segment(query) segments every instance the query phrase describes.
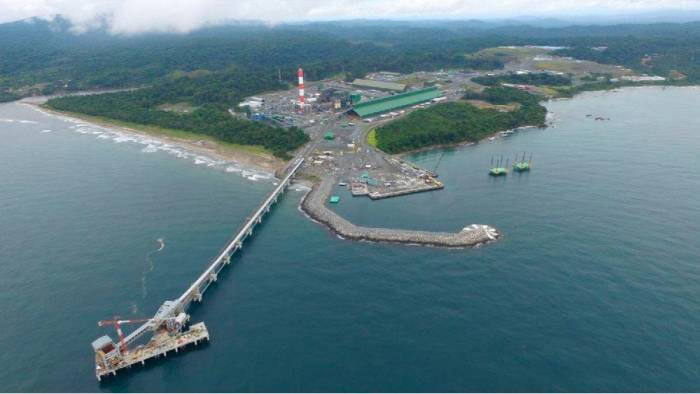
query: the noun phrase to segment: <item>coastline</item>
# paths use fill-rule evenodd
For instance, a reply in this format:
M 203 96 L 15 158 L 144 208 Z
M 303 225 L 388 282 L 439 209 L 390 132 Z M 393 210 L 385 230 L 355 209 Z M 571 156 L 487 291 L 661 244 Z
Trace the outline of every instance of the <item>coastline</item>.
M 408 160 L 407 157 L 415 154 L 454 148 L 461 148 L 485 142 L 494 137 L 499 138 L 501 132 L 516 132 L 526 129 L 539 129 L 543 130 L 548 128 L 552 125 L 547 117 L 550 113 L 548 109 L 546 116 L 545 125 L 526 125 L 507 130 L 497 130 L 478 141 L 463 141 L 446 144 L 428 146 L 394 154 L 393 155 L 382 151 L 379 148 L 372 146 L 373 148 L 381 151 L 382 153 L 396 157 L 402 160 Z M 603 89 L 593 89 L 576 91 L 573 95 L 569 96 L 543 98 L 539 103 L 546 107 L 546 103 L 550 101 L 570 100 L 581 94 L 600 92 L 613 93 L 623 89 L 636 89 L 657 88 L 661 89 L 674 88 L 698 88 L 700 85 L 694 84 L 630 84 L 622 86 L 614 86 Z M 368 136 L 365 135 L 365 141 Z
M 464 141 L 447 144 L 440 144 L 411 150 L 392 155 L 400 159 L 408 161 L 407 157 L 415 154 L 448 149 L 455 149 L 462 148 L 490 141 L 491 138 L 499 138 L 501 132 L 509 132 L 514 133 L 521 130 L 538 129 L 545 129 L 549 127 L 549 123 L 543 126 L 527 125 L 508 130 L 503 130 L 495 131 L 491 134 L 477 141 Z
M 285 167 L 287 163 L 258 147 L 249 147 L 226 143 L 207 136 L 178 130 L 168 130 L 151 127 L 145 125 L 129 124 L 98 117 L 68 112 L 57 111 L 43 106 L 42 101 L 35 98 L 28 100 L 24 99 L 17 102 L 33 107 L 38 111 L 50 116 L 66 118 L 70 120 L 88 123 L 114 132 L 141 138 L 148 138 L 164 144 L 171 145 L 180 149 L 217 160 L 238 165 L 242 168 L 273 175 L 281 169 Z

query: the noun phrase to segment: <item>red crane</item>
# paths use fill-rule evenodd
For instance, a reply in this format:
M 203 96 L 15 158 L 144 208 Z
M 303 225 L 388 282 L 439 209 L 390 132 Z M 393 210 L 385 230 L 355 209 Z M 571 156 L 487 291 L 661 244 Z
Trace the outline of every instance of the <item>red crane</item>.
M 114 325 L 119 337 L 120 349 L 122 355 L 128 351 L 126 343 L 124 341 L 124 335 L 121 329 L 121 324 L 128 324 L 146 322 L 152 319 L 138 319 L 120 320 L 120 316 L 116 316 L 111 320 L 102 320 L 98 322 L 98 326 L 101 327 L 108 325 Z

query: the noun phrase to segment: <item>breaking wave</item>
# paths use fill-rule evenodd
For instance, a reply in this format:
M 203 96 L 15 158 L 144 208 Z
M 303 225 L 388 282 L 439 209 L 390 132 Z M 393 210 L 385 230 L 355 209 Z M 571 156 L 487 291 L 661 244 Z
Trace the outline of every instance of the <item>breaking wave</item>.
M 147 154 L 162 152 L 183 159 L 189 160 L 196 165 L 208 167 L 239 175 L 251 181 L 272 180 L 274 174 L 253 170 L 237 163 L 220 160 L 190 151 L 182 147 L 172 145 L 165 141 L 150 137 L 121 131 L 115 128 L 93 124 L 71 117 L 48 112 L 34 106 L 29 106 L 35 110 L 69 124 L 68 128 L 76 133 L 88 135 L 94 135 L 97 139 L 109 140 L 115 143 L 131 143 L 143 145 L 141 152 Z M 0 118 L 0 122 L 39 123 L 31 120 L 19 120 Z

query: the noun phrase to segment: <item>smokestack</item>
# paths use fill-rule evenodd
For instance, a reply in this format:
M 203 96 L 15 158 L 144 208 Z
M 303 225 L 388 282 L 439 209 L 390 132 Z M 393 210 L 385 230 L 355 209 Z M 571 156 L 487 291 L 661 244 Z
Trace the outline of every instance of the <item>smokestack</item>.
M 298 70 L 298 83 L 299 95 L 298 99 L 300 108 L 302 108 L 303 109 L 305 102 L 304 77 L 303 69 L 300 67 Z

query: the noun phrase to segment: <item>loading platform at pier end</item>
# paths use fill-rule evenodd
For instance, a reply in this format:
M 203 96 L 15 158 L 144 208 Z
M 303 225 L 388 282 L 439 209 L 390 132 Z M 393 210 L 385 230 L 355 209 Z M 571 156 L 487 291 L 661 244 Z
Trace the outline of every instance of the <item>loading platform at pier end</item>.
M 234 253 L 241 249 L 246 238 L 252 235 L 255 226 L 263 221 L 264 217 L 287 189 L 304 162 L 304 158 L 297 158 L 291 162 L 285 175 L 276 187 L 257 208 L 231 240 L 213 260 L 206 270 L 195 280 L 178 299 L 165 301 L 152 318 L 137 320 L 121 320 L 117 317 L 113 320 L 100 321 L 99 325 L 114 325 L 120 339 L 117 344 L 106 334 L 91 343 L 95 354 L 95 372 L 98 380 L 110 375 L 117 375 L 118 371 L 160 356 L 167 357 L 167 353 L 173 351 L 177 352 L 189 344 L 196 345 L 201 342 L 209 340 L 209 333 L 203 321 L 192 325 L 185 331 L 190 316 L 185 312 L 193 301 L 201 302 L 204 294 L 211 284 L 217 281 L 219 272 L 229 264 Z M 127 336 L 122 335 L 121 325 L 138 322 L 144 323 Z M 148 333 L 152 337 L 146 341 Z

